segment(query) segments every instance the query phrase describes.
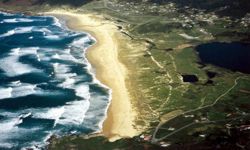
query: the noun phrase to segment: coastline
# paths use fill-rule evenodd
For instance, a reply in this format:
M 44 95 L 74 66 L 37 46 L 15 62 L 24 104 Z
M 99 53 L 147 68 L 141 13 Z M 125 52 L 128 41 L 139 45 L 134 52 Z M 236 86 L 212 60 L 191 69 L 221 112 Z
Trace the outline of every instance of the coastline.
M 111 141 L 114 141 L 123 138 L 132 137 L 138 134 L 138 131 L 134 127 L 134 122 L 136 114 L 132 109 L 131 98 L 127 89 L 125 81 L 127 76 L 127 71 L 125 67 L 121 62 L 118 57 L 118 46 L 116 38 L 117 27 L 113 24 L 105 20 L 100 16 L 95 15 L 91 14 L 82 14 L 70 12 L 67 12 L 63 10 L 55 10 L 57 11 L 46 12 L 45 15 L 51 15 L 64 20 L 68 28 L 73 30 L 87 32 L 96 39 L 96 43 L 92 46 L 88 48 L 86 52 L 86 56 L 88 60 L 95 70 L 95 75 L 98 80 L 103 84 L 111 88 L 112 92 L 111 102 L 109 106 L 106 119 L 104 121 L 102 131 L 101 133 Z

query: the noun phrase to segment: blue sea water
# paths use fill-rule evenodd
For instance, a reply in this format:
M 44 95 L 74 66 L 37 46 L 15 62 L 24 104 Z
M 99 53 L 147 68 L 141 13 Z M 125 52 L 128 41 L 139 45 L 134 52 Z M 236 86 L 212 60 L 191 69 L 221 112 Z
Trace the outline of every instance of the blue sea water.
M 11 150 L 28 148 L 43 149 L 51 135 L 64 136 L 64 135 L 96 132 L 100 130 L 102 122 L 105 117 L 110 97 L 110 90 L 96 80 L 93 74 L 93 70 L 85 57 L 86 48 L 90 46 L 95 42 L 93 38 L 85 33 L 71 31 L 63 25 L 54 17 L 40 16 L 26 16 L 22 14 L 18 14 L 0 13 L 0 150 L 11 149 Z

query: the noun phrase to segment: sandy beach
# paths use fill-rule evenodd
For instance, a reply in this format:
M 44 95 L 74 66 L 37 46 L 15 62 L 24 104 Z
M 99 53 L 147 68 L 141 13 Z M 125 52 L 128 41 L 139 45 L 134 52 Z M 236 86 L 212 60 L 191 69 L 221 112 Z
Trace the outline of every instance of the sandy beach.
M 104 136 L 108 137 L 110 141 L 114 141 L 121 138 L 126 137 L 131 137 L 136 136 L 138 132 L 134 127 L 134 120 L 137 114 L 133 111 L 131 101 L 128 90 L 126 86 L 125 80 L 127 75 L 127 71 L 125 67 L 119 59 L 118 55 L 118 51 L 119 47 L 117 43 L 116 35 L 115 35 L 118 31 L 116 26 L 111 22 L 107 21 L 101 16 L 90 14 L 82 14 L 64 11 L 62 10 L 57 10 L 55 11 L 44 13 L 66 20 L 66 23 L 69 28 L 78 31 L 83 31 L 91 34 L 97 41 L 97 43 L 87 50 L 87 57 L 89 61 L 95 70 L 96 76 L 99 81 L 107 86 L 112 89 L 112 96 L 111 103 L 108 109 L 108 113 L 107 117 L 104 122 L 102 132 Z

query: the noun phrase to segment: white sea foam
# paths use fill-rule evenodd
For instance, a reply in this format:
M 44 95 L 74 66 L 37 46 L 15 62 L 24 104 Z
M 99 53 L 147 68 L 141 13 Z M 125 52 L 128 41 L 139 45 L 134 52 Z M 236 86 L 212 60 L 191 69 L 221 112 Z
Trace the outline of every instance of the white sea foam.
M 20 22 L 33 22 L 34 20 L 26 18 L 18 18 L 17 21 Z
M 6 88 L 0 87 L 0 99 L 13 98 L 22 97 L 27 96 L 33 94 L 41 94 L 42 90 L 36 87 L 38 86 L 26 83 L 22 83 L 18 82 L 19 83 L 11 83 L 10 85 L 11 87 Z
M 11 56 L 10 56 L 0 59 L 0 68 L 4 71 L 6 75 L 11 77 L 14 76 L 20 75 L 33 72 L 40 72 L 40 70 L 32 67 L 30 65 L 21 63 L 22 62 L 18 62 L 19 57 L 15 55 Z
M 57 53 L 55 57 L 54 55 L 54 58 L 62 60 L 70 61 L 78 63 L 82 63 L 75 58 L 75 57 L 70 54 L 66 54 L 68 53 L 64 54 L 60 54 L 59 56 Z
M 71 71 L 71 70 L 68 65 L 60 64 L 55 64 L 54 67 L 55 74 L 56 73 L 60 75 Z
M 37 56 L 38 61 L 44 61 L 49 62 L 51 59 L 52 58 L 46 55 L 48 54 L 41 53 L 40 52 Z
M 64 106 L 62 107 L 52 108 L 48 108 L 36 110 L 33 111 L 35 112 L 33 116 L 35 118 L 51 119 L 55 120 L 54 126 L 56 125 L 60 117 L 61 117 L 65 110 Z
M 55 59 L 60 59 L 60 56 L 57 54 L 56 54 L 51 57 Z
M 12 19 L 4 19 L 3 22 L 6 23 L 14 23 L 27 22 L 33 22 L 33 20 L 25 18 L 14 18 Z
M 36 55 L 38 61 L 41 61 L 41 59 L 38 53 L 38 50 L 41 48 L 37 47 L 30 47 L 28 48 L 23 48 L 21 51 L 21 55 L 30 55 L 28 54 L 32 55 Z
M 69 66 L 64 64 L 54 63 L 53 65 L 55 77 L 58 79 L 63 80 L 61 84 L 58 85 L 59 87 L 68 88 L 74 89 L 74 85 L 79 79 L 76 73 L 71 73 L 71 70 Z
M 15 34 L 15 30 L 11 30 L 5 33 L 0 35 L 0 38 L 10 36 Z
M 15 149 L 13 148 L 17 146 L 17 143 L 12 142 L 11 139 L 12 138 L 17 138 L 18 135 L 19 137 L 18 132 L 18 128 L 13 125 L 12 122 L 9 121 L 7 122 L 0 123 L 0 136 L 1 134 L 0 139 L 0 149 Z M 17 136 L 15 136 L 16 134 Z
M 80 38 L 73 41 L 71 45 L 72 45 L 76 47 L 84 47 L 86 43 L 91 41 L 91 39 L 87 36 Z
M 10 86 L 20 86 L 22 84 L 20 80 L 16 81 L 14 81 L 10 83 Z
M 76 95 L 83 98 L 87 99 L 91 99 L 90 98 L 89 86 L 87 85 L 78 85 L 75 90 L 76 90 Z
M 55 17 L 53 17 L 54 21 L 54 25 L 59 26 L 57 27 L 62 27 L 62 24 L 61 24 L 59 19 Z
M 18 22 L 16 18 L 12 19 L 5 19 L 1 22 L 4 23 L 14 23 Z
M 15 119 L 5 120 L 5 121 L 0 123 L 0 135 L 4 134 L 5 133 L 9 133 L 10 131 L 15 132 L 13 131 L 19 127 L 15 126 L 20 122 L 19 118 L 13 118 Z M 0 136 L 0 142 L 2 137 L 3 138 L 4 137 Z
M 36 55 L 37 55 L 37 51 L 39 50 L 39 47 L 24 47 L 26 48 L 21 48 L 19 49 L 20 53 L 21 56 L 26 55 L 33 55 L 31 54 Z
M 41 60 L 40 55 L 37 54 L 36 57 L 37 55 L 37 59 L 40 63 Z
M 8 88 L 0 88 L 0 99 L 12 98 L 10 97 L 12 97 L 12 93 L 11 95 L 13 89 L 10 87 Z
M 54 72 L 57 72 L 58 70 L 59 63 L 53 63 L 52 65 L 54 69 Z
M 57 85 L 60 87 L 74 89 L 74 84 L 79 80 L 77 74 L 75 73 L 71 73 L 71 70 L 69 66 L 67 65 L 56 63 L 53 64 L 53 65 L 55 77 L 58 79 L 63 80 L 61 84 Z
M 10 55 L 13 55 L 17 56 L 18 55 L 22 56 L 32 54 L 37 55 L 37 49 L 38 51 L 39 47 L 26 47 L 24 48 L 17 48 L 11 49 Z
M 87 111 L 84 123 L 83 124 L 84 127 L 90 128 L 96 131 L 98 131 L 97 129 L 101 130 L 103 122 L 106 116 L 107 110 L 107 109 L 109 105 L 108 97 L 104 95 L 93 94 L 92 96 L 91 94 L 90 105 L 89 110 Z
M 34 54 L 37 56 L 38 62 L 39 60 L 42 61 L 47 61 L 48 63 L 52 60 L 50 59 L 57 59 L 52 57 L 57 57 L 56 54 L 57 53 L 60 53 L 60 50 L 51 48 L 37 47 L 38 48 L 37 50 L 37 54 Z M 59 56 L 60 58 L 59 54 L 57 54 Z M 52 65 L 54 66 L 53 63 Z
M 62 38 L 60 36 L 56 35 L 48 35 L 44 36 L 46 39 L 53 40 L 60 40 Z
M 38 145 L 42 144 L 41 143 L 33 142 L 29 144 L 33 146 L 25 147 L 21 148 L 21 150 L 30 150 L 28 149 L 33 150 L 41 150 L 41 149 Z
M 36 89 L 36 85 L 24 84 L 21 86 L 13 88 L 12 93 L 12 97 L 14 98 L 18 97 L 22 97 L 34 94 L 38 91 L 34 90 Z
M 38 28 L 36 27 L 32 30 L 38 32 L 42 32 L 44 34 L 42 35 L 47 35 L 52 33 L 53 32 L 46 28 Z
M 15 34 L 16 34 L 30 33 L 31 32 L 33 27 L 18 27 L 5 33 L 0 35 L 0 38 L 11 36 Z
M 16 117 L 18 118 L 12 118 L 8 120 L 6 120 L 2 122 L 0 122 L 0 142 L 1 144 L 0 149 L 3 145 L 5 147 L 9 147 L 11 149 L 16 149 L 15 147 L 19 144 L 13 141 L 12 143 L 13 138 L 14 139 L 20 139 L 20 140 L 24 138 L 24 137 L 28 137 L 29 135 L 33 134 L 38 130 L 40 130 L 40 128 L 31 128 L 27 129 L 23 128 L 19 128 L 17 125 L 21 122 L 20 118 Z
M 58 121 L 59 124 L 66 124 L 71 125 L 73 124 L 78 125 L 82 124 L 83 121 L 85 117 L 85 115 L 89 108 L 90 104 L 89 100 L 90 98 L 89 86 L 87 85 L 80 85 L 76 87 L 76 95 L 85 99 L 85 100 L 69 102 L 66 106 L 65 104 L 64 109 L 65 109 L 64 112 L 61 117 Z
M 1 143 L 0 148 L 1 150 L 1 148 L 6 149 L 11 149 L 15 146 L 14 145 L 13 143 L 9 143 L 5 142 L 7 143 Z
M 38 50 L 41 48 L 37 47 L 25 47 L 27 48 L 22 48 L 20 54 L 21 56 L 26 55 L 36 55 L 38 61 L 41 61 L 40 55 L 38 54 Z
M 39 47 L 27 47 L 25 48 L 16 48 L 12 49 L 10 55 L 18 55 L 22 56 L 27 55 L 36 55 L 39 62 L 41 60 L 39 55 L 38 54 Z
M 68 77 L 67 77 L 63 83 L 62 83 L 58 85 L 64 88 L 71 88 L 74 84 L 75 83 L 75 79 Z
M 33 27 L 19 27 L 15 29 L 14 28 L 15 33 L 21 34 L 24 33 L 31 32 Z
M 43 141 L 48 144 L 50 143 L 48 143 L 49 141 L 49 140 L 53 135 L 53 133 L 51 131 L 44 139 Z
M 9 118 L 13 118 L 19 115 L 16 114 L 18 113 L 12 112 L 7 112 L 6 110 L 2 109 L 0 109 L 0 114 L 3 116 L 5 116 Z
M 89 100 L 83 100 L 79 101 L 75 101 L 67 103 L 67 105 L 65 105 L 65 110 L 61 117 L 58 121 L 58 124 L 69 125 L 81 125 L 84 119 L 86 113 L 88 109 L 90 104 Z
M 28 48 L 16 48 L 12 49 L 9 55 L 10 56 L 3 57 L 5 58 L 0 59 L 0 64 L 1 64 L 0 68 L 5 72 L 7 76 L 11 76 L 10 77 L 24 74 L 32 72 L 40 72 L 41 70 L 34 68 L 31 66 L 27 64 L 22 64 L 24 63 L 19 62 L 19 57 L 22 56 L 31 54 L 36 55 L 37 55 L 37 50 L 40 48 L 36 47 L 30 47 Z
M 66 54 L 70 54 L 71 50 L 72 49 L 67 48 L 69 49 L 66 49 L 64 50 Z
M 12 48 L 10 55 L 19 55 L 20 49 L 21 48 L 14 48 L 13 50 Z
M 23 119 L 31 116 L 33 114 L 30 112 L 28 113 L 26 113 L 19 115 L 19 119 Z
M 23 118 L 24 119 L 31 116 L 32 114 L 30 111 L 29 113 L 25 113 L 18 116 L 18 118 L 19 118 L 17 123 L 15 124 L 17 125 L 21 124 L 23 122 Z
M 0 11 L 0 15 L 1 14 L 5 16 L 14 16 L 14 14 L 9 13 Z

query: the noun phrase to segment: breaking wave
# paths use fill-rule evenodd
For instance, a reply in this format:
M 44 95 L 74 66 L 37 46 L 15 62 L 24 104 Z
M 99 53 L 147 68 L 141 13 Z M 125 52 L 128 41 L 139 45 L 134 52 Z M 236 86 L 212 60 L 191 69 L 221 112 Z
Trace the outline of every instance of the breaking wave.
M 0 133 L 0 149 L 23 149 L 27 148 L 38 149 L 43 149 L 52 135 L 62 136 L 70 134 L 86 134 L 99 131 L 106 115 L 110 100 L 111 90 L 99 82 L 95 77 L 90 64 L 85 57 L 86 48 L 92 45 L 95 41 L 89 34 L 71 31 L 61 24 L 58 18 L 42 16 L 27 16 L 20 14 L 12 14 L 0 12 L 0 16 L 1 20 L 0 25 L 1 30 L 0 33 L 0 47 L 1 51 L 0 56 Z

